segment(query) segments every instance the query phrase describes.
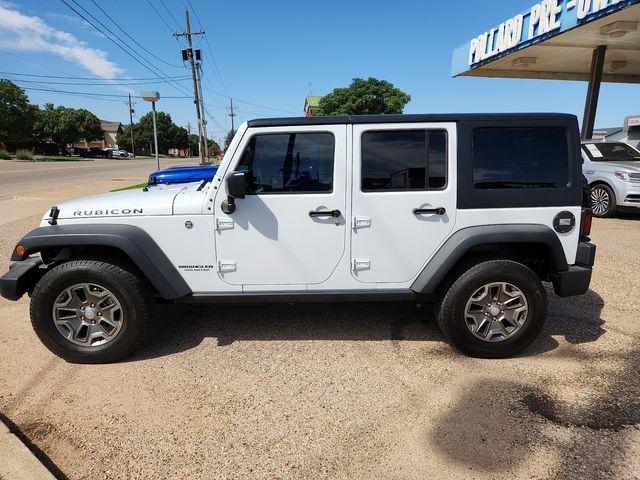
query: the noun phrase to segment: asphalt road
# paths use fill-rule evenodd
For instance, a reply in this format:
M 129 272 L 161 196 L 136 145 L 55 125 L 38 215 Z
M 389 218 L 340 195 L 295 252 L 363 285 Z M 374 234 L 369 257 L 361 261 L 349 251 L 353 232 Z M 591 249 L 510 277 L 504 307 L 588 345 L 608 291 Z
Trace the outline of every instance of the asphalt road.
M 0 228 L 14 221 L 47 211 L 54 205 L 70 199 L 109 191 L 115 189 L 145 182 L 151 172 L 156 170 L 157 166 L 155 159 L 134 159 L 40 162 L 0 161 Z M 188 159 L 161 159 L 161 169 L 176 165 L 198 163 L 196 158 Z M 4 256 L 0 251 L 0 259 Z
M 154 158 L 135 159 L 104 159 L 80 161 L 33 162 L 0 160 L 0 199 L 26 192 L 31 192 L 83 183 L 88 183 L 98 180 L 106 180 L 135 177 L 143 179 L 158 168 Z M 182 164 L 197 163 L 198 159 L 161 159 L 161 168 Z
M 640 216 L 595 221 L 592 238 L 599 248 L 590 292 L 578 298 L 560 299 L 550 292 L 548 321 L 538 340 L 518 357 L 502 360 L 481 360 L 462 356 L 448 345 L 430 318 L 429 310 L 400 305 L 342 304 L 233 307 L 157 305 L 147 340 L 136 354 L 119 364 L 93 366 L 68 364 L 45 350 L 30 327 L 28 297 L 13 303 L 0 298 L 0 412 L 17 426 L 61 478 L 82 479 L 248 478 L 267 479 L 375 478 L 380 479 L 640 479 L 640 242 Z M 38 215 L 7 221 L 7 211 L 0 210 L 0 252 L 9 252 L 16 241 L 38 223 Z M 87 185 L 94 191 L 111 186 L 102 180 Z M 0 254 L 0 271 L 5 271 L 10 261 Z

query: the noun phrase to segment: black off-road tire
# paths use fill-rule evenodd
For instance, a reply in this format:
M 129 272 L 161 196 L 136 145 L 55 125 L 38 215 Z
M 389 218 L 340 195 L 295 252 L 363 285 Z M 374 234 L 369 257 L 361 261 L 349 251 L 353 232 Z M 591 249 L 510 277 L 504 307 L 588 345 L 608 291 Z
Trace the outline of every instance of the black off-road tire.
M 32 325 L 39 338 L 49 350 L 69 362 L 91 364 L 115 362 L 125 357 L 135 350 L 143 340 L 145 334 L 150 313 L 150 297 L 145 281 L 133 273 L 119 266 L 96 260 L 76 260 L 66 262 L 47 272 L 37 284 L 31 296 L 30 311 Z M 66 289 L 75 285 L 89 283 L 106 288 L 120 304 L 121 320 L 118 332 L 106 344 L 82 346 L 69 340 L 55 326 L 53 311 L 55 301 Z
M 604 218 L 608 218 L 612 217 L 616 214 L 617 210 L 616 197 L 614 192 L 607 184 L 598 184 L 591 187 L 592 210 L 595 217 Z M 602 202 L 606 202 L 606 207 L 604 207 Z
M 482 358 L 504 358 L 520 352 L 534 341 L 543 327 L 547 314 L 547 301 L 546 292 L 537 275 L 527 267 L 517 262 L 509 260 L 487 260 L 478 263 L 460 272 L 458 277 L 452 280 L 446 285 L 436 306 L 436 317 L 441 330 L 456 348 L 467 355 Z M 526 319 L 520 328 L 507 338 L 494 342 L 479 339 L 469 330 L 465 316 L 466 307 L 473 294 L 485 285 L 496 282 L 505 282 L 518 288 L 525 296 L 528 306 Z

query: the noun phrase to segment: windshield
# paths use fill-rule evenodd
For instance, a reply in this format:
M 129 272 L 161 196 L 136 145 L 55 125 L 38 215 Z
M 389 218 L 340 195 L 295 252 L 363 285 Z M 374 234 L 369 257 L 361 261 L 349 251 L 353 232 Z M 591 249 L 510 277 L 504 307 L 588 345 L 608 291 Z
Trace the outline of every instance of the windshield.
M 583 145 L 588 155 L 592 161 L 627 161 L 640 160 L 640 152 L 625 143 L 588 143 Z

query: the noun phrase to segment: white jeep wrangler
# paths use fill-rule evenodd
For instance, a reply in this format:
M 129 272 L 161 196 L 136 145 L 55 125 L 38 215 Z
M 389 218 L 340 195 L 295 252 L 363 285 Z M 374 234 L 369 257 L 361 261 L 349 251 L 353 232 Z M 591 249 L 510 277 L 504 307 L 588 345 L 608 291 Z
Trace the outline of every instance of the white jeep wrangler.
M 19 241 L 12 255 L 13 266 L 0 280 L 0 294 L 15 301 L 27 292 L 31 295 L 31 320 L 36 333 L 51 351 L 71 362 L 95 363 L 116 361 L 132 352 L 142 342 L 152 301 L 232 303 L 371 301 L 434 302 L 439 326 L 454 345 L 464 353 L 481 357 L 504 357 L 522 350 L 536 338 L 546 318 L 547 300 L 542 282 L 551 282 L 560 296 L 581 295 L 588 290 L 596 247 L 589 242 L 590 210 L 583 207 L 580 142 L 576 117 L 562 114 L 458 114 L 454 115 L 397 115 L 252 120 L 240 127 L 212 181 L 115 193 L 74 200 L 52 208 L 39 226 Z

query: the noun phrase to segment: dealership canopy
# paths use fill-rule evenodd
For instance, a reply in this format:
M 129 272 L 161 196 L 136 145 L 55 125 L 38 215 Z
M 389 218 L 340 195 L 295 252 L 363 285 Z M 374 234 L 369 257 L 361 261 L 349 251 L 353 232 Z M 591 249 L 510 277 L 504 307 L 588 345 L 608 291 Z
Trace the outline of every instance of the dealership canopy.
M 592 134 L 599 91 L 601 82 L 640 83 L 640 0 L 543 0 L 526 11 L 511 18 L 474 37 L 454 51 L 452 65 L 452 76 L 464 76 L 570 80 L 588 80 L 589 84 L 582 135 L 588 139 Z

